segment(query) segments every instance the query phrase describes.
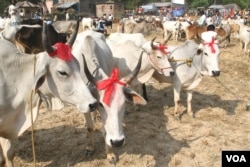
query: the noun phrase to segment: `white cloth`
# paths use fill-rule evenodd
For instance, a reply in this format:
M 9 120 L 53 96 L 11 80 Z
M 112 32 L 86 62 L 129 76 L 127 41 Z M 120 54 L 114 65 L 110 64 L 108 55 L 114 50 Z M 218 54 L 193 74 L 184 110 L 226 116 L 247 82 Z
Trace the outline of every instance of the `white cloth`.
M 207 15 L 203 14 L 198 21 L 198 24 L 201 26 L 205 24 L 206 20 L 206 16 Z
M 211 42 L 212 41 L 212 37 L 214 37 L 215 40 L 217 36 L 217 33 L 213 31 L 206 31 L 207 32 L 203 32 L 201 35 L 202 40 L 204 40 L 206 42 Z

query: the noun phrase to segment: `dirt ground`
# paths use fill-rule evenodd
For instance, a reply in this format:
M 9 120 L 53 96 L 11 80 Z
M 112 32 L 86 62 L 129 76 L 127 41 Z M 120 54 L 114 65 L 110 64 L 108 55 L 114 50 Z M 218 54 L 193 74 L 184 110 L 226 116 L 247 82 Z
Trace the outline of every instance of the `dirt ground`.
M 119 157 L 119 162 L 115 166 L 123 167 L 220 167 L 222 150 L 250 150 L 250 59 L 248 60 L 241 50 L 239 40 L 233 39 L 227 49 L 221 49 L 220 64 L 221 76 L 217 78 L 204 77 L 201 83 L 194 91 L 192 105 L 197 118 L 192 118 L 185 113 L 179 122 L 173 116 L 174 105 L 173 98 L 173 92 L 171 84 L 161 84 L 153 80 L 147 84 L 149 99 L 148 105 L 141 107 L 141 111 L 132 111 L 130 105 L 128 105 L 128 114 L 126 114 L 124 119 L 126 140 L 126 144 L 121 148 L 114 149 Z M 85 124 L 84 116 L 73 107 L 68 107 L 60 111 L 54 111 L 50 112 L 41 110 L 38 120 L 36 121 L 34 133 L 35 137 L 35 147 L 37 167 L 111 167 L 115 165 L 110 164 L 106 159 L 104 140 L 100 131 L 101 125 L 100 121 L 96 121 L 95 138 L 95 154 L 91 157 L 85 156 L 85 148 L 87 144 L 87 131 Z M 30 129 L 15 141 L 16 155 L 14 162 L 17 167 L 29 167 L 33 166 L 33 158 L 31 140 L 31 131 Z M 181 100 L 183 112 L 185 112 L 186 106 L 186 95 L 184 91 L 181 96 Z M 158 32 L 146 37 L 151 40 L 157 34 L 157 40 L 162 40 L 162 33 Z M 168 44 L 175 44 L 172 40 Z

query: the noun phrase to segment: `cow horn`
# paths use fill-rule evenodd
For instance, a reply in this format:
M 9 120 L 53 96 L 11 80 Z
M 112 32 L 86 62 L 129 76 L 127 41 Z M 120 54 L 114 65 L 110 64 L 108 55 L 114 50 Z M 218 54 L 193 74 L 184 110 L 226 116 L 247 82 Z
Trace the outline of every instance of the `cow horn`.
M 78 32 L 79 24 L 79 20 L 77 20 L 75 28 L 68 41 L 67 42 L 68 45 L 73 46 L 73 44 L 76 38 Z
M 167 43 L 170 39 L 172 35 L 172 33 L 170 33 L 167 38 L 163 43 L 164 45 L 167 44 Z
M 151 48 L 153 49 L 157 49 L 157 48 L 153 43 L 156 38 L 155 36 L 151 41 Z
M 96 85 L 97 81 L 96 78 L 93 77 L 88 68 L 85 57 L 82 53 L 84 67 L 84 71 L 86 75 L 87 78 L 91 84 Z
M 44 48 L 47 53 L 51 53 L 54 52 L 54 48 L 49 44 L 47 34 L 47 23 L 45 22 L 43 22 L 43 26 L 42 37 L 42 43 Z
M 123 80 L 127 83 L 131 82 L 137 75 L 141 67 L 142 58 L 143 54 L 143 53 L 142 51 L 138 61 L 137 65 L 133 71 L 127 76 L 122 79 Z

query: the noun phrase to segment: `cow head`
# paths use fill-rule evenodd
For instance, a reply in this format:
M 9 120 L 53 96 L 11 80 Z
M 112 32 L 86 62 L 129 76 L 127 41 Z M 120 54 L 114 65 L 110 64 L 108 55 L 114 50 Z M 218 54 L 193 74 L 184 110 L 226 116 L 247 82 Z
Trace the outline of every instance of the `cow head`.
M 169 76 L 174 74 L 174 72 L 168 59 L 168 54 L 169 54 L 166 44 L 154 43 L 154 39 L 155 41 L 156 37 L 152 39 L 152 41 L 144 43 L 142 47 L 142 48 L 148 55 L 149 60 L 152 66 L 160 73 L 166 75 L 164 76 Z M 170 36 L 169 35 L 168 40 L 170 39 Z
M 219 61 L 219 57 L 220 53 L 219 44 L 227 39 L 229 39 L 228 38 L 230 34 L 229 32 L 221 38 L 217 40 L 216 39 L 217 33 L 213 31 L 206 31 L 208 32 L 203 32 L 201 36 L 203 40 L 202 44 L 200 44 L 199 48 L 197 53 L 203 55 L 202 59 L 202 63 L 203 67 L 202 71 L 201 71 L 203 75 L 207 75 L 216 77 L 220 75 L 219 64 L 218 66 Z
M 91 75 L 87 66 L 85 59 L 83 55 L 84 63 L 84 70 L 87 77 L 89 81 L 97 87 L 100 103 L 99 111 L 101 115 L 103 125 L 105 132 L 105 140 L 106 144 L 110 147 L 117 147 L 122 146 L 125 142 L 125 137 L 123 131 L 122 125 L 125 109 L 125 105 L 126 99 L 136 104 L 141 104 L 145 105 L 146 101 L 137 93 L 133 90 L 126 86 L 129 83 L 135 78 L 138 73 L 140 69 L 142 58 L 142 53 L 139 60 L 137 65 L 131 74 L 123 78 L 119 79 L 119 73 L 118 69 L 114 69 L 110 77 L 106 76 L 104 80 L 98 81 Z
M 71 47 L 75 40 L 78 28 L 79 22 L 75 30 L 70 38 L 66 44 L 62 43 L 58 43 L 53 46 L 50 46 L 47 39 L 47 35 L 46 30 L 47 30 L 46 25 L 43 26 L 42 41 L 44 48 L 46 52 L 38 53 L 35 72 L 35 79 L 34 90 L 36 91 L 39 89 L 40 92 L 48 96 L 51 94 L 61 99 L 63 102 L 76 105 L 81 112 L 87 112 L 95 110 L 97 106 L 97 100 L 93 97 L 85 83 L 84 83 L 80 74 L 80 67 L 79 63 L 76 59 L 71 52 Z

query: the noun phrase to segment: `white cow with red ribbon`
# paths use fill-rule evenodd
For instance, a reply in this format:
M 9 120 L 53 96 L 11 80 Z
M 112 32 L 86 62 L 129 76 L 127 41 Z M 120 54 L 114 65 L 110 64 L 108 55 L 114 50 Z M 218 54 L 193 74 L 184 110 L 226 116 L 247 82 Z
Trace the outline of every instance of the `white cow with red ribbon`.
M 219 60 L 220 50 L 218 45 L 223 41 L 226 40 L 229 34 L 222 38 L 218 40 L 216 38 L 217 34 L 213 31 L 207 31 L 202 34 L 202 43 L 198 45 L 192 40 L 188 40 L 183 44 L 176 47 L 169 47 L 169 60 L 173 69 L 174 69 L 175 75 L 171 76 L 171 78 L 163 75 L 156 72 L 153 75 L 154 78 L 161 82 L 172 82 L 174 91 L 174 100 L 175 104 L 174 115 L 178 117 L 182 114 L 178 110 L 180 99 L 180 93 L 182 88 L 186 89 L 187 95 L 187 113 L 194 117 L 194 113 L 193 113 L 191 104 L 192 96 L 192 92 L 194 88 L 198 86 L 204 76 L 218 77 L 220 74 L 219 64 Z
M 37 118 L 42 99 L 54 97 L 58 98 L 68 104 L 77 106 L 78 110 L 84 113 L 96 110 L 98 104 L 96 99 L 92 95 L 82 78 L 80 74 L 80 65 L 71 53 L 71 47 L 74 43 L 78 28 L 78 25 L 66 44 L 62 43 L 51 46 L 48 41 L 47 32 L 47 26 L 43 25 L 42 41 L 45 51 L 37 54 L 23 54 L 10 42 L 0 38 L 0 45 L 1 49 L 0 56 L 0 133 L 0 143 L 1 147 L 0 158 L 0 166 L 13 167 L 14 149 L 13 140 L 21 135 L 29 128 L 30 128 Z
M 116 68 L 113 64 L 113 60 L 114 58 L 110 49 L 103 34 L 91 30 L 87 30 L 78 34 L 75 42 L 73 46 L 73 54 L 78 60 L 80 64 L 82 76 L 86 83 L 89 83 L 94 95 L 99 99 L 99 106 L 98 110 L 101 116 L 106 147 L 107 159 L 112 163 L 116 163 L 118 159 L 113 151 L 113 147 L 120 147 L 124 145 L 125 141 L 125 136 L 123 130 L 123 120 L 125 109 L 125 102 L 129 101 L 136 104 L 140 104 L 145 105 L 146 101 L 136 92 L 127 85 L 137 76 L 137 75 L 141 67 L 142 60 L 142 56 L 138 55 L 140 58 L 134 61 L 134 65 L 132 70 L 126 75 L 120 77 L 121 67 Z M 94 126 L 92 118 L 90 113 L 85 113 L 85 118 L 88 131 L 88 137 L 87 154 L 92 154 L 94 150 L 93 132 Z
M 106 40 L 108 45 L 113 53 L 114 59 L 113 63 L 115 67 L 120 67 L 121 76 L 125 76 L 132 70 L 139 58 L 140 53 L 142 53 L 142 66 L 138 74 L 134 80 L 129 84 L 134 88 L 139 91 L 140 91 L 139 87 L 150 79 L 155 71 L 169 77 L 170 75 L 174 75 L 174 72 L 168 60 L 167 46 L 163 43 L 159 43 L 155 42 L 156 37 L 150 41 L 146 40 L 143 36 L 138 36 L 141 34 L 135 34 L 142 39 L 138 40 L 135 38 L 129 38 L 134 36 L 134 34 L 120 34 L 119 39 L 111 40 L 114 38 L 109 38 Z M 166 39 L 169 40 L 170 36 Z

